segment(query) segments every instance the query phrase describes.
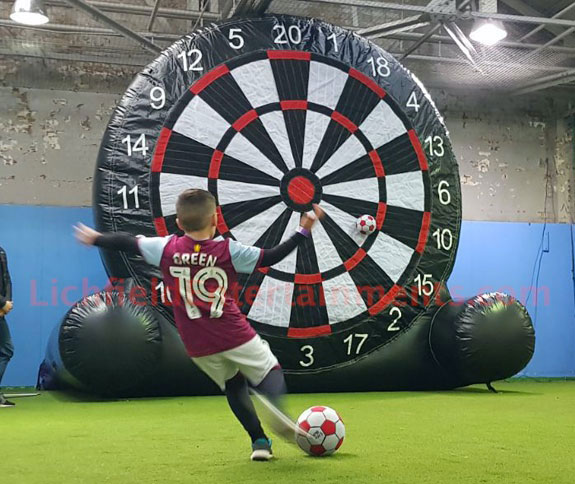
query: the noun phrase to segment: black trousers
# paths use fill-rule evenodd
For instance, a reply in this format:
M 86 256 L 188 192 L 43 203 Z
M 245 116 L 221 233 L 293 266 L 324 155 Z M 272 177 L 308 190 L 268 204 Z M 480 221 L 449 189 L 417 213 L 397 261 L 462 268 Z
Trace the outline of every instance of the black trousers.
M 2 316 L 0 319 L 0 386 L 5 372 L 6 368 L 14 353 L 14 349 L 10 332 L 5 318 Z

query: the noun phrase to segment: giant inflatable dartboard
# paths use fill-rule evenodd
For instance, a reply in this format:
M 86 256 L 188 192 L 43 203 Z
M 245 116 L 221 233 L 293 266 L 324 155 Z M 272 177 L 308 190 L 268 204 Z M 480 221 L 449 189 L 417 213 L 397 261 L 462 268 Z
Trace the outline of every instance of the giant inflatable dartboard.
M 109 126 L 100 152 L 95 188 L 96 217 L 99 229 L 160 237 L 175 232 L 175 198 L 184 189 L 194 187 L 210 190 L 217 197 L 220 234 L 250 245 L 272 247 L 295 231 L 302 213 L 318 202 L 328 214 L 307 242 L 276 266 L 259 270 L 241 279 L 242 289 L 237 295 L 242 311 L 272 347 L 286 371 L 307 373 L 336 368 L 385 350 L 387 343 L 399 338 L 424 314 L 439 286 L 451 272 L 458 241 L 461 207 L 457 166 L 443 121 L 420 83 L 394 59 L 372 43 L 352 33 L 317 20 L 279 16 L 237 20 L 211 26 L 181 39 L 143 70 L 126 93 Z M 110 276 L 132 277 L 153 293 L 149 298 L 166 302 L 159 273 L 134 256 L 103 254 Z M 356 219 L 365 213 L 374 216 L 378 229 L 369 236 L 360 235 L 355 226 Z M 169 303 L 160 308 L 170 314 Z

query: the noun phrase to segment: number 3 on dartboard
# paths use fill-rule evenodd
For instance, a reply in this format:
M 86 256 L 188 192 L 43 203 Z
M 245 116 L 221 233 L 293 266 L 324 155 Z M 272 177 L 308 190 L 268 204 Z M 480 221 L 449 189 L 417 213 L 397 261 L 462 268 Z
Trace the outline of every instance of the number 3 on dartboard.
M 308 367 L 312 365 L 315 361 L 313 356 L 314 352 L 314 348 L 310 345 L 305 345 L 300 348 L 301 352 L 302 350 L 303 356 L 307 359 L 303 360 L 300 360 L 299 363 L 302 367 Z

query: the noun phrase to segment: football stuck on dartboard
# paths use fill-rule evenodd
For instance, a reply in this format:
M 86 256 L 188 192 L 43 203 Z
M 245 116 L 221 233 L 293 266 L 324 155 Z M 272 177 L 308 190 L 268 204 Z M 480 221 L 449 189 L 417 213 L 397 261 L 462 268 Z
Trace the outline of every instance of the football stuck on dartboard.
M 372 233 L 376 230 L 377 226 L 376 220 L 373 216 L 366 214 L 358 218 L 356 224 L 357 230 L 361 233 L 366 235 Z
M 304 411 L 297 420 L 297 424 L 299 428 L 307 433 L 307 435 L 297 435 L 296 439 L 299 446 L 303 451 L 312 456 L 319 457 L 323 457 L 331 455 L 337 451 L 341 446 L 345 437 L 345 426 L 340 416 L 334 409 L 324 406 L 314 406 Z

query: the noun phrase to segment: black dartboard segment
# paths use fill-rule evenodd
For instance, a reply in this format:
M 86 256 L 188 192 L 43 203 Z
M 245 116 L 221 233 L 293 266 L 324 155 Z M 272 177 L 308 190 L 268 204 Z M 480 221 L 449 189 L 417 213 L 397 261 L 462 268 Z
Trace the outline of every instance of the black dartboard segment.
M 328 216 L 314 228 L 312 237 L 282 262 L 241 278 L 238 302 L 245 316 L 270 343 L 287 371 L 310 371 L 336 366 L 364 356 L 400 335 L 425 311 L 438 287 L 449 275 L 457 247 L 461 210 L 457 166 L 442 119 L 418 81 L 385 52 L 363 39 L 323 22 L 293 17 L 270 16 L 259 19 L 233 20 L 185 37 L 165 52 L 136 79 L 110 124 L 99 159 L 95 196 L 98 228 L 161 236 L 175 232 L 175 198 L 185 188 L 196 187 L 210 190 L 218 200 L 219 233 L 262 248 L 274 246 L 298 228 L 300 214 L 319 202 Z M 137 258 L 104 255 L 108 270 L 114 276 L 131 275 L 146 287 L 162 291 L 160 275 Z M 369 236 L 356 230 L 356 219 L 366 213 L 376 218 L 377 230 Z M 161 309 L 170 314 L 169 303 Z

